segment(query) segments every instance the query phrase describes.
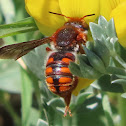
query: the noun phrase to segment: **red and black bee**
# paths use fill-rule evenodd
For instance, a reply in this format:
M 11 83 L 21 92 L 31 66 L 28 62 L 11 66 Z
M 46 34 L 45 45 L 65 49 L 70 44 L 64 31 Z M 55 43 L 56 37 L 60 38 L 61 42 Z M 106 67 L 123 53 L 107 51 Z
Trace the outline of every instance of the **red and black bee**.
M 54 50 L 51 50 L 49 47 L 48 50 L 50 50 L 50 53 L 47 60 L 45 72 L 46 79 L 46 83 L 50 91 L 64 98 L 66 105 L 64 116 L 66 116 L 68 111 L 70 116 L 71 116 L 71 112 L 69 108 L 70 101 L 71 99 L 71 95 L 72 91 L 76 88 L 78 81 L 78 77 L 73 75 L 70 71 L 68 67 L 70 62 L 76 62 L 76 56 L 77 52 L 84 53 L 81 44 L 85 44 L 87 40 L 87 36 L 88 26 L 84 20 L 83 19 L 88 16 L 90 16 L 94 15 L 94 14 L 83 16 L 85 17 L 80 18 L 75 18 L 67 17 L 63 15 L 51 12 L 49 13 L 60 15 L 70 19 L 69 20 L 68 22 L 67 22 L 60 28 L 50 37 L 45 38 L 38 40 L 36 40 L 9 45 L 0 48 L 0 58 L 3 59 L 14 59 L 16 60 L 29 52 L 33 49 L 41 45 L 46 43 L 50 43 L 53 46 Z

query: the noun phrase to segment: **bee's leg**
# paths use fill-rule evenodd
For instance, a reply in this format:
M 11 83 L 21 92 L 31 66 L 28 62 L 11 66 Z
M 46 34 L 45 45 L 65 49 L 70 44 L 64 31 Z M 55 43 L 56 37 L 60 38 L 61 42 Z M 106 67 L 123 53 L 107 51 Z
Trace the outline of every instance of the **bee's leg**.
M 46 47 L 46 51 L 48 52 L 52 51 L 52 49 L 48 47 Z
M 68 105 L 67 107 L 66 105 L 65 110 L 64 117 L 68 116 L 67 115 L 67 112 L 69 112 L 69 116 L 72 116 L 71 111 Z
M 77 43 L 79 44 L 79 51 L 81 54 L 85 54 L 85 52 L 83 48 L 81 43 Z
M 71 93 L 69 93 L 65 98 L 64 96 L 64 100 L 66 104 L 64 116 L 65 118 L 67 116 L 67 112 L 69 112 L 69 115 L 72 116 L 71 111 L 69 107 L 70 102 L 71 98 Z

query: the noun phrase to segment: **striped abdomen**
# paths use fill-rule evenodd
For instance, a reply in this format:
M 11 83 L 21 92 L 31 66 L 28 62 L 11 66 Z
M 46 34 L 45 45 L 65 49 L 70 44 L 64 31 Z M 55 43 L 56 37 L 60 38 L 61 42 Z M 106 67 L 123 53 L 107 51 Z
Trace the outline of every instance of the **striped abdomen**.
M 49 89 L 51 91 L 56 94 L 61 95 L 59 96 L 63 97 L 69 93 L 71 93 L 72 90 L 76 87 L 77 83 L 77 77 L 73 76 L 70 71 L 68 67 L 68 66 L 70 62 L 71 61 L 75 62 L 75 56 L 70 52 L 64 52 L 60 51 L 62 52 L 53 52 L 49 57 L 47 61 L 46 68 L 46 72 L 45 70 L 46 76 L 46 82 Z

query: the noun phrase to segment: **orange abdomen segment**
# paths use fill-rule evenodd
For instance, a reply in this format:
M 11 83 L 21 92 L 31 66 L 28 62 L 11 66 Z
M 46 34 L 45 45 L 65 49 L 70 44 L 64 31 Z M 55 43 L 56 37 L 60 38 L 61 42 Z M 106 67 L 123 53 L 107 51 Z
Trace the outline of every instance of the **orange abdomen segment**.
M 73 76 L 68 67 L 68 66 L 70 62 L 70 61 L 75 62 L 75 57 L 72 53 L 68 52 L 53 52 L 49 57 L 48 61 L 47 61 L 45 73 L 46 75 L 46 82 L 49 89 L 51 91 L 56 94 L 61 95 L 59 96 L 63 96 L 68 93 L 66 92 L 71 92 L 76 86 L 77 82 L 74 76 Z M 76 83 L 74 82 L 76 81 Z
M 71 76 L 72 74 L 69 69 L 68 66 L 69 65 L 61 65 L 57 64 L 54 64 L 50 65 L 50 66 L 46 68 L 45 72 L 46 76 L 55 75 L 64 75 Z
M 48 75 L 52 73 L 53 72 L 53 68 L 51 67 L 46 68 L 46 72 L 45 70 L 46 75 Z
M 54 61 L 53 57 L 52 57 L 48 59 L 47 64 L 49 64 L 53 62 Z
M 49 86 L 48 88 L 51 92 L 56 93 L 56 88 L 53 86 Z
M 63 58 L 62 61 L 68 64 L 71 62 L 69 61 L 73 61 L 71 59 L 67 58 Z
M 71 83 L 72 82 L 72 78 L 68 77 L 60 77 L 59 79 L 59 83 L 64 83 L 62 84 L 67 83 Z
M 51 77 L 47 77 L 46 80 L 47 83 L 52 84 L 53 84 L 53 78 Z
M 68 67 L 62 67 L 61 70 L 62 73 L 71 73 Z
M 69 86 L 60 86 L 59 88 L 60 92 L 64 92 L 70 90 L 71 87 Z

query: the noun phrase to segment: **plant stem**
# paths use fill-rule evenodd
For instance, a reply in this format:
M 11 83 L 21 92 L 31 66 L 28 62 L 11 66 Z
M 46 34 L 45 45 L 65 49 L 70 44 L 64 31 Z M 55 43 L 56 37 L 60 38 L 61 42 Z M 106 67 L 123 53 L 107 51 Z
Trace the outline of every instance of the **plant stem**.
M 35 76 L 36 75 L 33 75 L 30 71 L 30 75 L 29 73 L 30 77 L 29 75 L 30 79 L 32 80 L 33 86 L 35 90 L 34 89 L 35 93 L 35 94 L 39 108 L 41 114 L 42 110 L 41 97 L 39 85 L 39 81 L 38 80 Z M 29 71 L 28 70 L 28 72 L 29 72 Z
M 121 97 L 119 94 L 118 98 L 119 102 L 118 100 L 118 106 L 119 112 L 121 117 L 120 124 L 119 126 L 126 126 L 126 99 Z
M 102 104 L 105 115 L 108 123 L 108 126 L 114 126 L 113 117 L 112 119 L 113 115 L 112 117 L 112 112 L 111 108 L 107 94 L 103 93 L 102 94 Z
M 61 125 L 66 126 L 70 126 L 70 119 L 64 118 L 62 118 L 63 121 L 62 122 L 63 124 Z

